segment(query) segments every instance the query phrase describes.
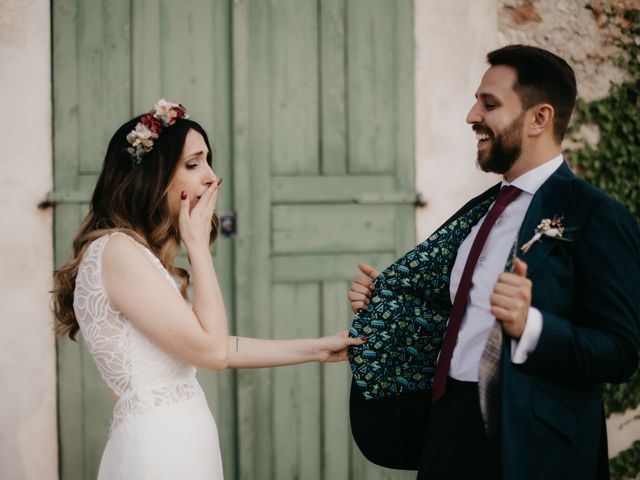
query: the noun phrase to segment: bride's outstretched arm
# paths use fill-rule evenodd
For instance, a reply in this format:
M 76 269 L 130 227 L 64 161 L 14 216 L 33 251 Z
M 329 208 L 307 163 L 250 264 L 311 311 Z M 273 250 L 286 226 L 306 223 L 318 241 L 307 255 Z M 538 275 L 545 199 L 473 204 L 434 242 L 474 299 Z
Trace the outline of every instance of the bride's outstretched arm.
M 346 360 L 348 345 L 361 345 L 367 340 L 363 338 L 348 338 L 346 330 L 336 334 L 318 338 L 283 340 L 270 340 L 233 336 L 229 337 L 228 354 L 228 368 L 252 368 L 271 367 L 298 364 L 308 362 L 333 362 Z

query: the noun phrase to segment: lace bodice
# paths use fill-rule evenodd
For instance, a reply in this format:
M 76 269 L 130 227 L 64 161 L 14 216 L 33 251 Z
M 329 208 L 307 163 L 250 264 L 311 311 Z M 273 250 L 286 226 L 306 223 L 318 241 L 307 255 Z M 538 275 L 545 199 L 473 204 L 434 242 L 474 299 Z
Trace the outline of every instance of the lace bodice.
M 125 235 L 119 232 L 98 238 L 89 245 L 79 267 L 74 294 L 74 311 L 86 344 L 104 381 L 114 394 L 119 398 L 114 407 L 111 429 L 115 428 L 126 416 L 139 414 L 151 408 L 187 399 L 203 393 L 195 378 L 196 369 L 170 355 L 154 344 L 143 334 L 119 311 L 112 306 L 102 282 L 102 254 L 106 244 L 113 235 Z M 174 288 L 178 289 L 175 281 L 152 252 L 127 236 L 142 250 Z

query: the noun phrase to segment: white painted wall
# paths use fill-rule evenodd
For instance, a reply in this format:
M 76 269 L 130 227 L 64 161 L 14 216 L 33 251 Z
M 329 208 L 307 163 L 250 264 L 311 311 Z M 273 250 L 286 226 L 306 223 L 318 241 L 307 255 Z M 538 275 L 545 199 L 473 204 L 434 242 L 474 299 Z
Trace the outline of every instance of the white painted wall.
M 486 69 L 486 53 L 498 47 L 497 12 L 497 0 L 414 0 L 415 13 L 416 167 L 416 187 L 429 204 L 417 210 L 417 241 L 422 241 L 467 201 L 498 181 L 498 176 L 481 172 L 475 165 L 476 154 L 475 137 L 470 127 L 464 121 L 474 101 L 474 94 Z
M 35 207 L 52 187 L 51 104 L 50 65 L 50 2 L 46 0 L 0 0 L 0 90 L 2 94 L 2 113 L 0 117 L 0 242 L 1 261 L 0 274 L 0 441 L 0 480 L 58 479 L 57 461 L 55 347 L 49 303 L 53 258 L 52 222 L 51 211 L 40 211 Z

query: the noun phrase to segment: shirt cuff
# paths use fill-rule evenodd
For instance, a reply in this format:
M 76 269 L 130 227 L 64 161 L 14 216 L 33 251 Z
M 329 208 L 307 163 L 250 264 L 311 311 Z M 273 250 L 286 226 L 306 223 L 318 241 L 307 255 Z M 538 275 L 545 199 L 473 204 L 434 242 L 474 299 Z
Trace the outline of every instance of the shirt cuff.
M 511 352 L 511 359 L 514 364 L 523 364 L 527 359 L 530 353 L 534 351 L 537 345 L 542 329 L 542 315 L 540 311 L 533 307 L 530 306 L 527 319 L 523 333 L 519 340 L 512 339 Z

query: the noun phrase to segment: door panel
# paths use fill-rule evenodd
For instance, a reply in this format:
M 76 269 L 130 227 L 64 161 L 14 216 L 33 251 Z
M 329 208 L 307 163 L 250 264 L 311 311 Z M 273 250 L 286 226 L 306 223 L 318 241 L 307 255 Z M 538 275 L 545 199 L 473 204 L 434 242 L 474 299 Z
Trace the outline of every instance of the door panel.
M 316 40 L 318 35 L 317 24 L 317 0 L 278 0 L 270 2 L 270 32 L 269 59 L 272 67 L 269 72 L 271 90 L 270 94 L 271 150 L 271 174 L 289 175 L 318 173 L 318 83 L 318 62 Z
M 394 229 L 394 221 L 395 207 L 386 205 L 373 206 L 343 205 L 339 207 L 335 205 L 279 205 L 273 207 L 272 240 L 272 254 L 282 254 L 368 252 L 393 251 L 395 246 Z
M 305 478 L 320 479 L 322 470 L 322 430 L 317 423 L 322 414 L 321 387 L 321 365 L 313 363 L 291 368 L 279 368 L 271 371 L 273 416 L 273 428 L 272 433 L 274 478 L 296 478 L 299 472 L 305 472 Z M 320 287 L 319 283 L 294 283 L 292 284 L 276 284 L 273 288 L 272 316 L 273 320 L 273 335 L 278 338 L 319 336 L 321 332 L 320 327 L 321 322 Z
M 285 338 L 309 337 L 347 329 L 351 317 L 346 295 L 351 277 L 356 273 L 357 261 L 367 261 L 381 268 L 414 245 L 413 110 L 412 1 L 237 0 L 233 10 L 235 190 L 246 192 L 245 198 L 236 197 L 239 222 L 236 271 L 238 300 L 236 314 L 238 331 L 245 335 Z M 402 473 L 387 471 L 365 461 L 351 440 L 348 421 L 349 369 L 347 364 L 330 365 L 306 365 L 272 370 L 239 372 L 238 385 L 240 478 L 288 479 L 293 478 L 325 479 L 344 478 L 363 479 L 404 478 Z
M 398 25 L 398 12 L 408 7 L 384 0 L 357 0 L 347 2 L 346 26 L 347 36 L 347 101 L 349 142 L 349 172 L 355 174 L 394 174 L 397 154 L 396 135 L 398 123 L 397 98 L 408 92 L 399 92 L 395 77 L 398 68 L 402 73 L 404 66 L 396 63 L 396 51 L 409 46 L 398 42 L 406 42 L 401 29 L 410 25 Z

